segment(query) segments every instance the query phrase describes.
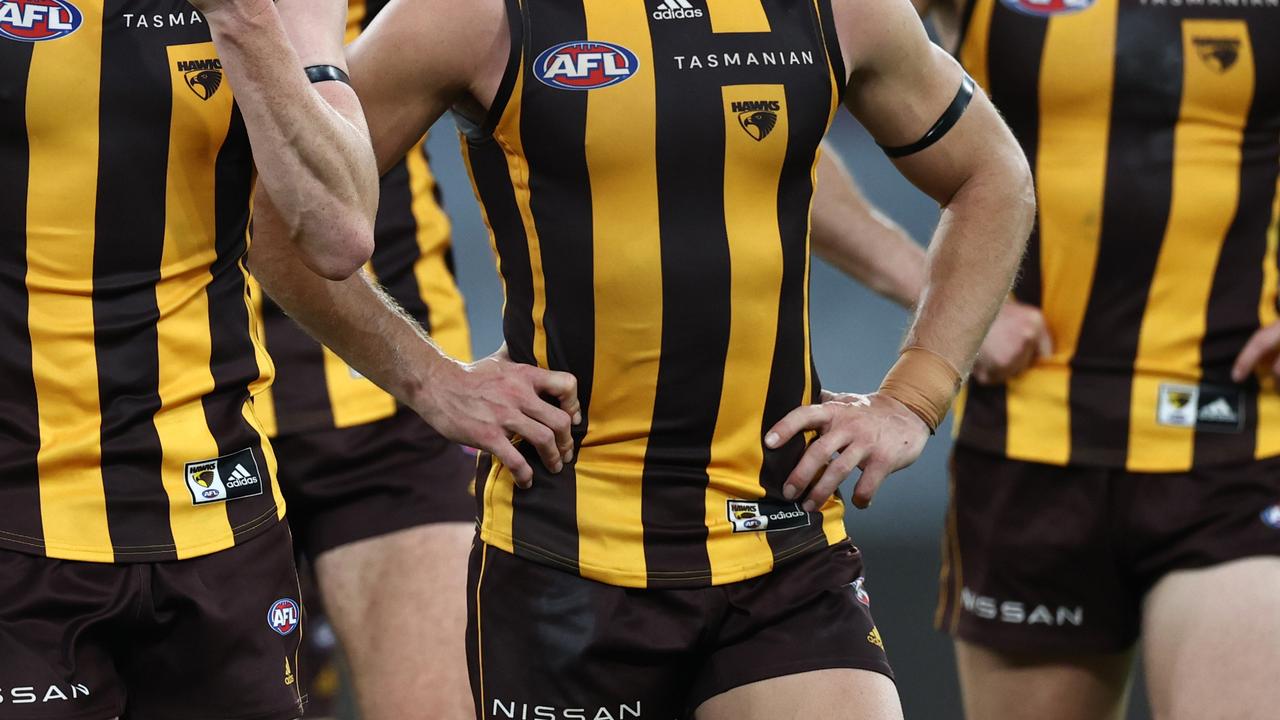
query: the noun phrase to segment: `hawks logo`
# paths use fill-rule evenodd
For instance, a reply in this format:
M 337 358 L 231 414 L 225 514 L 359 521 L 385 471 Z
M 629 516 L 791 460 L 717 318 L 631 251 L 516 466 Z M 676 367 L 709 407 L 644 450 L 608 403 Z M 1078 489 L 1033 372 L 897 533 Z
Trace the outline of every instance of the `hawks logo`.
M 221 61 L 216 59 L 212 59 L 177 62 L 177 70 L 184 73 L 184 79 L 188 87 L 198 97 L 203 100 L 210 100 L 217 92 L 223 83 L 223 71 Z
M 1197 37 L 1192 39 L 1197 53 L 1201 60 L 1211 69 L 1220 74 L 1224 74 L 1234 66 L 1239 57 L 1240 39 L 1236 38 L 1209 38 Z
M 300 608 L 297 602 L 289 598 L 282 598 L 271 605 L 267 617 L 268 625 L 277 633 L 282 636 L 290 635 L 300 624 Z
M 1047 16 L 1076 13 L 1087 9 L 1093 5 L 1096 0 L 1000 0 L 1007 8 L 1025 14 L 1036 16 Z
M 758 142 L 762 141 L 772 133 L 778 122 L 778 114 L 781 110 L 781 103 L 777 101 L 748 101 L 742 102 L 736 101 L 731 103 L 731 110 L 738 115 L 739 124 L 750 137 Z
M 76 31 L 83 22 L 83 15 L 77 7 L 67 0 L 0 0 L 0 37 L 23 42 L 35 42 L 53 40 L 67 36 Z
M 542 52 L 534 62 L 535 71 L 540 81 L 554 88 L 570 90 L 592 90 L 608 87 L 624 81 L 631 77 L 638 71 L 639 63 L 636 55 L 626 48 L 612 43 L 589 41 L 577 41 L 557 45 Z

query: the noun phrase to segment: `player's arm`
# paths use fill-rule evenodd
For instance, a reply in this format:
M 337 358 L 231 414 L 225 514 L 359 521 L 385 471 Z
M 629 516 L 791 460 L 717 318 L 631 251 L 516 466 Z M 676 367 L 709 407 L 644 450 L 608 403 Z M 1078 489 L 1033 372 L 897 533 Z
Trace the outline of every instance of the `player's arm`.
M 352 88 L 337 79 L 312 83 L 303 68 L 329 65 L 346 72 L 342 45 L 347 3 L 338 0 L 195 0 L 193 4 L 204 13 L 228 80 L 234 91 L 250 138 L 259 179 L 259 192 L 270 197 L 280 214 L 287 237 L 298 246 L 303 263 L 320 275 L 336 279 L 349 276 L 367 260 L 373 250 L 373 224 L 378 198 L 377 173 L 360 105 Z
M 812 245 L 814 252 L 843 272 L 884 297 L 913 310 L 925 285 L 927 260 L 924 249 L 911 240 L 902 228 L 869 203 L 837 152 L 826 143 L 819 163 L 812 215 Z M 1022 373 L 1040 358 L 1052 354 L 1052 340 L 1040 309 L 1010 298 L 1005 301 L 979 351 L 972 370 L 972 379 L 983 384 L 1003 383 Z
M 1030 231 L 1034 213 L 1034 196 L 1029 168 L 1019 146 L 980 89 L 976 89 L 961 114 L 955 115 L 965 74 L 951 58 L 928 40 L 917 14 L 906 0 L 835 1 L 836 20 L 848 67 L 854 68 L 845 103 L 883 147 L 894 149 L 895 165 L 912 183 L 939 202 L 944 209 L 928 255 L 926 280 L 902 355 L 877 392 L 867 396 L 826 393 L 822 404 L 799 408 L 780 421 L 766 436 L 766 443 L 774 448 L 806 429 L 820 433 L 789 478 L 784 492 L 791 498 L 807 493 L 807 506 L 818 507 L 855 467 L 863 470 L 852 501 L 865 508 L 886 475 L 915 461 L 929 435 L 941 422 L 1010 288 Z
M 841 271 L 878 294 L 906 308 L 914 308 L 925 282 L 926 253 L 899 225 L 868 202 L 840 156 L 830 144 L 825 142 L 819 162 L 812 209 L 812 251 Z
M 513 363 L 501 353 L 467 365 L 448 357 L 415 322 L 361 272 L 343 281 L 329 281 L 306 271 L 271 200 L 257 206 L 251 268 L 267 292 L 298 323 L 357 370 L 406 404 L 447 437 L 491 452 L 512 471 L 520 485 L 529 485 L 533 471 L 508 438 L 518 434 L 536 448 L 549 471 L 558 472 L 574 453 L 570 427 L 581 420 L 573 375 Z M 350 53 L 351 77 L 363 98 L 383 166 L 396 163 L 448 106 L 464 101 L 473 73 L 484 72 L 485 63 L 451 64 L 451 57 L 475 57 L 474 47 L 496 34 L 492 24 L 475 22 L 480 13 L 449 12 L 450 5 L 478 10 L 491 0 L 475 0 L 474 5 L 443 0 L 395 0 L 382 13 Z M 505 59 L 507 43 L 493 49 Z M 506 33 L 501 14 L 496 25 L 498 32 Z

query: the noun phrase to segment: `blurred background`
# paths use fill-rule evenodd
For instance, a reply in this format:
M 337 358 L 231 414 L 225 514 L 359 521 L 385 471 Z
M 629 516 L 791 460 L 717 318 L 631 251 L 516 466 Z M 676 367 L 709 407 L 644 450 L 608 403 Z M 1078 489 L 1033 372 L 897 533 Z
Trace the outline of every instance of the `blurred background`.
M 932 440 L 920 462 L 891 478 L 881 490 L 871 511 L 849 510 L 849 533 L 864 552 L 873 611 L 895 669 L 907 719 L 962 720 L 950 640 L 932 628 L 940 563 L 939 542 L 947 501 L 946 460 L 950 447 L 950 423 Z M 811 318 L 815 358 L 825 386 L 837 390 L 872 391 L 895 358 L 909 317 L 902 309 L 874 295 L 815 258 L 812 275 Z M 476 357 L 489 354 L 501 344 L 500 317 L 502 294 L 487 236 L 460 154 L 451 119 L 445 118 L 433 132 L 428 146 L 454 228 L 454 242 L 459 280 L 468 305 Z M 867 196 L 911 233 L 918 242 L 926 243 L 938 219 L 938 206 L 904 181 L 857 123 L 842 113 L 830 137 L 853 171 Z M 1149 718 L 1140 681 L 1135 688 L 1131 720 Z

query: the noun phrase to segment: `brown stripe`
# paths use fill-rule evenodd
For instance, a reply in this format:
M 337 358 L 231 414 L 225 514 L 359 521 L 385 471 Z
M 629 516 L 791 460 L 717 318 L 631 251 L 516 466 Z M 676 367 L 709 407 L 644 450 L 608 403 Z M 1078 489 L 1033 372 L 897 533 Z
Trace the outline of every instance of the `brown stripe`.
M 6 219 L 0 226 L 0 326 L 3 330 L 3 346 L 0 350 L 0 479 L 0 544 L 14 543 L 35 552 L 43 547 L 37 456 L 40 440 L 36 393 L 32 372 L 32 344 L 27 326 L 28 300 L 25 285 L 26 265 L 26 226 L 28 190 L 28 148 L 25 97 L 33 43 L 0 42 L 0 216 Z
M 159 549 L 175 544 L 170 524 L 170 503 L 161 476 L 162 447 L 152 419 L 160 408 L 156 286 L 160 276 L 164 245 L 171 95 L 168 73 L 139 79 L 136 67 L 168 68 L 168 56 L 161 44 L 141 43 L 123 23 L 108 23 L 103 36 L 100 119 L 100 148 L 93 293 L 95 343 L 101 413 L 102 472 L 112 544 L 117 550 L 132 553 L 149 546 L 155 550 L 147 560 L 176 559 L 176 554 Z M 124 0 L 114 0 L 107 5 L 107 18 L 123 10 Z M 153 79 L 162 81 L 139 92 L 136 84 Z
M 1093 284 L 1071 369 L 1071 462 L 1124 467 L 1128 452 L 1130 409 L 1123 399 L 1131 397 L 1132 371 L 1148 297 L 1171 206 L 1174 131 L 1180 111 L 1182 55 L 1168 50 L 1181 36 L 1176 17 L 1130 3 L 1120 3 L 1116 37 L 1132 39 L 1118 45 L 1101 239 Z M 1163 82 L 1153 82 L 1156 67 Z

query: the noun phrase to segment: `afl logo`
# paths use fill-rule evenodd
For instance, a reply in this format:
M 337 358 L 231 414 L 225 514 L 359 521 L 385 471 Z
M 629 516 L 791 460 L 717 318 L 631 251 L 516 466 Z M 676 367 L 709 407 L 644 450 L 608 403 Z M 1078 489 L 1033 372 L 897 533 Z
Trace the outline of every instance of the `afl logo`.
M 1082 11 L 1092 6 L 1096 0 L 1000 0 L 1009 9 L 1028 15 L 1043 17 L 1066 14 L 1070 14 Z
M 77 7 L 67 0 L 0 0 L 0 37 L 23 42 L 35 42 L 53 40 L 69 35 L 79 28 L 83 21 L 83 15 Z
M 283 598 L 273 603 L 268 612 L 267 619 L 269 626 L 277 633 L 282 636 L 290 635 L 298 626 L 300 621 L 300 609 L 297 602 L 289 598 Z
M 637 72 L 639 65 L 636 55 L 626 48 L 607 42 L 576 41 L 557 45 L 542 52 L 534 61 L 534 69 L 539 79 L 545 84 L 558 89 L 575 90 L 592 90 L 608 87 L 622 82 L 631 77 Z

